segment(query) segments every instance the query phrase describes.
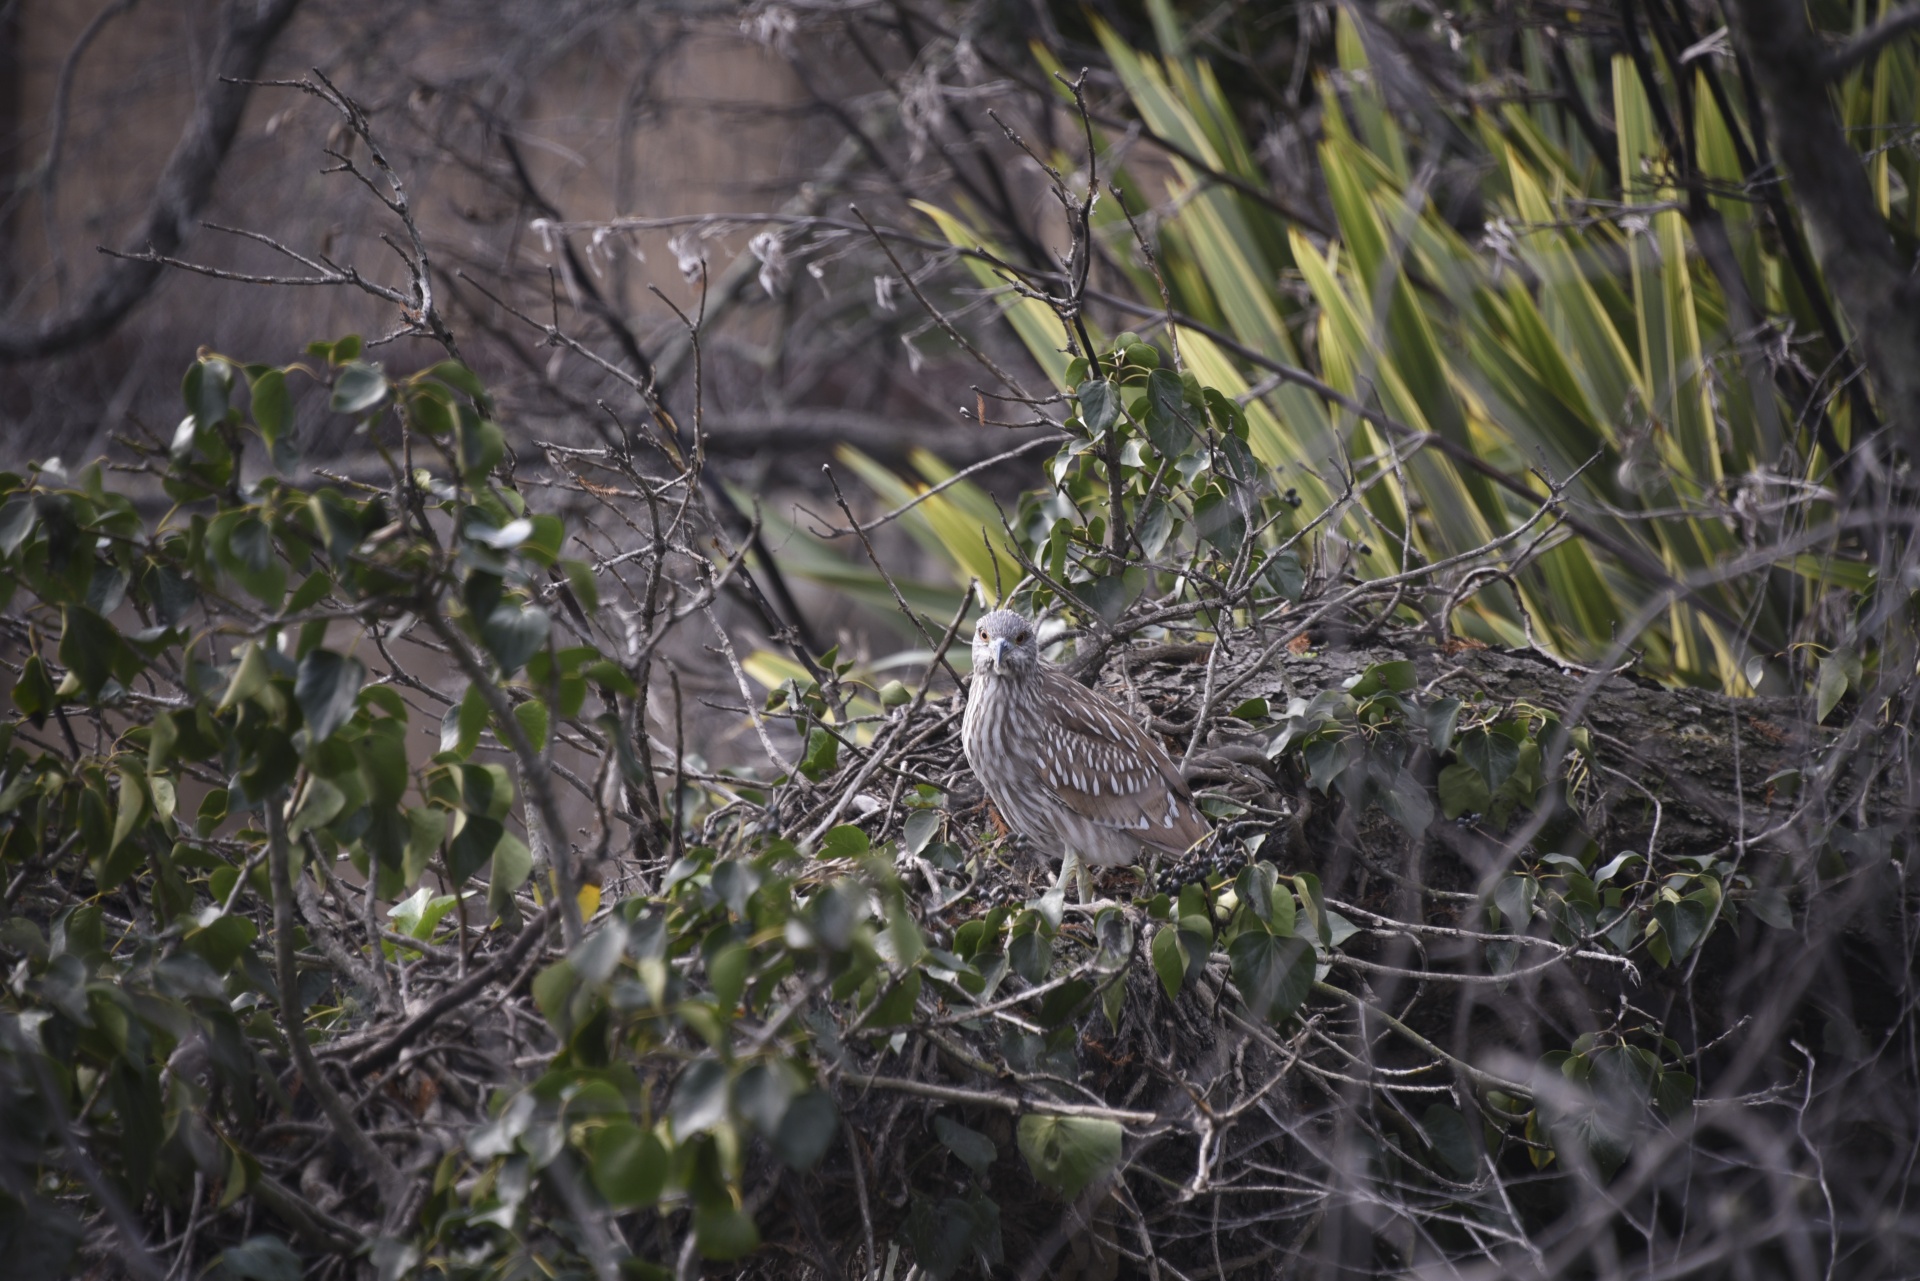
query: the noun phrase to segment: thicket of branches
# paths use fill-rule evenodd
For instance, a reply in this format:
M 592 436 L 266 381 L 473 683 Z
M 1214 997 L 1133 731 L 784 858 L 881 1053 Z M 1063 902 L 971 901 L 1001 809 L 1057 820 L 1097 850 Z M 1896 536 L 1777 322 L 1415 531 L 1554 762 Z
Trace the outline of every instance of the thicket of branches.
M 229 6 L 204 98 L 149 219 L 75 307 L 3 336 L 8 359 L 41 358 L 110 328 L 167 271 L 297 300 L 323 288 L 370 298 L 382 328 L 285 351 L 204 348 L 185 370 L 178 428 L 120 432 L 103 465 L 12 460 L 0 477 L 1 622 L 13 713 L 1 732 L 0 1240 L 20 1276 L 1259 1276 L 1897 1276 L 1911 1273 L 1920 1121 L 1912 819 L 1914 311 L 1920 73 L 1904 11 L 1871 25 L 1752 0 L 1718 9 L 1656 0 L 1615 12 L 1234 6 L 1034 17 L 1033 47 L 1004 15 L 934 5 L 761 6 L 746 21 L 773 49 L 864 68 L 857 97 L 808 86 L 843 133 L 816 185 L 779 213 L 581 220 L 545 196 L 496 104 L 403 112 L 435 96 L 315 70 L 256 85 L 295 6 Z M 1053 868 L 1001 832 L 957 749 L 970 621 L 1002 601 L 1040 618 L 1050 654 L 1161 734 L 1218 830 L 1189 860 L 1107 874 L 1091 907 L 1045 892 Z M 965 409 L 953 450 L 847 449 L 777 506 L 715 457 L 719 412 L 764 324 L 788 391 L 879 342 Z M 379 224 L 380 259 L 243 227 L 258 259 L 224 260 L 184 233 L 251 94 L 324 111 L 328 169 Z M 510 199 L 525 253 L 452 267 L 408 161 L 438 149 Z M 612 264 L 635 237 L 670 230 L 675 264 L 644 330 Z

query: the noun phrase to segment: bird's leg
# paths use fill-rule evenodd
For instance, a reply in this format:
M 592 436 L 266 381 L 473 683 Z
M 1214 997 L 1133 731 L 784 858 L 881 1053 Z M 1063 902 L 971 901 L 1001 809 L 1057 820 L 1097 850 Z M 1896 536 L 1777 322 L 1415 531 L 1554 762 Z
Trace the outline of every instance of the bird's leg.
M 1070 847 L 1062 851 L 1060 870 L 1052 891 L 1063 894 L 1068 881 L 1078 872 L 1080 880 L 1082 902 L 1086 900 L 1085 883 L 1086 873 L 1075 852 Z
M 1078 902 L 1084 905 L 1093 901 L 1093 882 L 1090 868 L 1084 860 L 1076 856 L 1075 861 L 1076 884 L 1078 895 Z

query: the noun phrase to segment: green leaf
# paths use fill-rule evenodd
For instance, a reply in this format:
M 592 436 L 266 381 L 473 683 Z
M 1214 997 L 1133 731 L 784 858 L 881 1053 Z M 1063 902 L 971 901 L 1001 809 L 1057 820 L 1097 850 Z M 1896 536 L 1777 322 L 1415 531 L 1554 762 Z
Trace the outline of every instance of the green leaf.
M 463 414 L 456 430 L 456 457 L 463 479 L 470 485 L 478 485 L 504 457 L 505 443 L 504 436 L 498 425 L 488 419 L 472 417 Z
M 1477 1171 L 1478 1165 L 1467 1121 L 1458 1110 L 1435 1103 L 1427 1108 L 1421 1119 L 1421 1127 L 1435 1153 L 1452 1173 L 1462 1179 L 1472 1179 Z
M 334 383 L 329 407 L 336 413 L 358 414 L 374 408 L 386 398 L 390 389 L 386 377 L 378 366 L 359 361 L 353 361 L 342 368 Z
M 228 1273 L 248 1281 L 301 1281 L 305 1267 L 300 1257 L 283 1241 L 275 1236 L 253 1236 L 241 1244 L 227 1249 L 220 1257 L 220 1263 Z
M 591 617 L 599 611 L 598 584 L 590 564 L 576 559 L 562 559 L 558 562 L 567 580 L 568 586 L 584 613 Z
M 146 810 L 146 793 L 135 775 L 125 770 L 118 770 L 119 782 L 116 817 L 109 847 L 109 852 L 119 847 L 130 835 Z M 103 892 L 112 887 L 102 886 Z
M 1177 927 L 1170 925 L 1156 931 L 1150 947 L 1152 965 L 1169 999 L 1177 997 L 1184 980 L 1186 969 L 1186 958 L 1180 946 Z
M 808 730 L 805 752 L 798 765 L 799 772 L 811 781 L 817 782 L 831 774 L 837 768 L 839 743 L 837 738 L 824 727 L 815 725 Z
M 573 995 L 580 985 L 579 977 L 569 961 L 561 960 L 541 970 L 532 980 L 531 991 L 538 1009 L 563 1040 L 569 1038 L 572 1030 L 569 1012 Z
M 7 1262 L 16 1281 L 60 1281 L 75 1274 L 69 1265 L 82 1236 L 81 1222 L 30 1193 L 21 1202 L 10 1197 L 0 1198 L 0 1239 L 7 1243 Z
M 1663 899 L 1653 906 L 1653 919 L 1658 922 L 1673 964 L 1677 964 L 1690 954 L 1704 937 L 1713 913 L 1711 901 L 1692 893 L 1676 902 Z
M 831 1096 L 824 1091 L 814 1090 L 798 1095 L 787 1107 L 778 1131 L 772 1138 L 773 1147 L 784 1162 L 795 1170 L 808 1171 L 821 1160 L 839 1129 L 839 1117 Z
M 97 613 L 83 605 L 74 604 L 62 607 L 63 629 L 58 649 L 59 659 L 76 678 L 83 693 L 89 697 L 96 695 L 112 674 L 123 643 L 117 630 Z
M 1146 432 L 1156 451 L 1168 458 L 1175 458 L 1186 452 L 1194 440 L 1193 428 L 1189 425 L 1181 380 L 1172 370 L 1156 369 L 1148 377 L 1147 394 Z
M 1094 379 L 1082 383 L 1077 390 L 1076 397 L 1079 402 L 1082 420 L 1090 435 L 1101 436 L 1109 430 L 1117 419 L 1120 406 L 1118 388 L 1104 379 Z
M 864 1025 L 868 1027 L 883 1028 L 910 1024 L 922 986 L 922 975 L 918 969 L 910 969 L 902 980 L 876 1002 Z
M 765 1136 L 775 1136 L 779 1131 L 785 1115 L 795 1095 L 792 1072 L 780 1063 L 757 1062 L 749 1065 L 734 1079 L 733 1096 L 736 1110 Z
M 1307 940 L 1296 937 L 1283 939 L 1260 930 L 1245 930 L 1231 942 L 1229 953 L 1234 980 L 1250 1012 L 1258 1019 L 1274 1023 L 1295 1013 L 1311 990 L 1315 969 L 1315 952 Z
M 1224 556 L 1232 557 L 1246 540 L 1247 528 L 1245 517 L 1235 500 L 1214 490 L 1209 490 L 1193 503 L 1193 521 L 1196 534 L 1214 547 Z
M 412 807 L 407 810 L 408 837 L 402 867 L 402 883 L 408 886 L 417 882 L 434 854 L 439 851 L 451 821 L 447 810 L 431 807 Z
M 723 1015 L 730 1015 L 739 1002 L 752 963 L 752 952 L 744 943 L 734 942 L 723 947 L 708 961 L 708 974 L 715 1005 Z
M 1849 688 L 1849 656 L 1837 651 L 1822 657 L 1818 665 L 1815 687 L 1816 705 L 1816 723 L 1823 723 Z M 1857 665 L 1857 660 L 1853 660 L 1853 665 Z
M 1696 1080 L 1692 1075 L 1681 1071 L 1663 1070 L 1659 1074 L 1653 1090 L 1655 1102 L 1669 1118 L 1679 1118 L 1692 1108 L 1696 1093 Z
M 1519 760 L 1519 744 L 1505 735 L 1481 727 L 1469 731 L 1460 738 L 1457 749 L 1459 760 L 1477 770 L 1490 790 L 1497 790 L 1512 774 Z
M 905 822 L 902 840 L 903 847 L 907 853 L 915 855 L 922 853 L 939 832 L 943 819 L 942 812 L 932 809 L 921 809 L 911 812 Z
M 741 1258 L 757 1249 L 760 1243 L 760 1236 L 752 1218 L 742 1209 L 730 1203 L 703 1203 L 696 1207 L 694 1217 L 694 1233 L 696 1243 L 703 1258 L 719 1261 L 729 1261 Z
M 1070 1200 L 1096 1180 L 1116 1168 L 1121 1160 L 1123 1131 L 1119 1123 L 1102 1119 L 1031 1114 L 1022 1117 L 1017 1128 L 1018 1147 L 1037 1181 Z
M 998 1155 L 997 1147 L 990 1138 L 940 1113 L 933 1118 L 935 1134 L 943 1145 L 978 1175 L 984 1176 Z
M 829 829 L 822 838 L 817 858 L 856 858 L 866 854 L 870 847 L 870 839 L 863 829 L 851 824 L 842 824 Z
M 297 837 L 307 832 L 322 828 L 340 814 L 348 799 L 342 789 L 324 778 L 313 778 L 307 787 L 304 801 L 288 827 L 289 833 Z
M 1242 868 L 1235 881 L 1236 897 L 1260 923 L 1273 933 L 1274 892 L 1277 884 L 1277 875 L 1271 863 L 1255 862 Z
M 201 428 L 210 428 L 225 420 L 229 407 L 229 400 L 233 379 L 233 367 L 219 357 L 206 357 L 190 366 L 183 381 L 183 396 L 194 419 Z
M 516 705 L 513 709 L 513 716 L 535 752 L 543 750 L 547 741 L 549 729 L 549 717 L 546 705 L 538 699 L 530 699 Z
M 36 653 L 29 655 L 22 667 L 22 672 L 12 691 L 12 700 L 22 714 L 39 723 L 57 702 L 57 695 L 40 656 Z
M 32 500 L 24 496 L 16 495 L 8 500 L 0 510 L 0 555 L 12 555 L 22 544 L 33 530 L 35 522 L 35 510 Z
M 448 848 L 446 861 L 448 873 L 456 888 L 491 861 L 495 850 L 504 834 L 504 829 L 499 821 L 481 814 L 467 814 L 463 824 Z
M 1410 836 L 1419 837 L 1427 830 L 1434 818 L 1433 806 L 1426 789 L 1404 767 L 1400 767 L 1376 789 L 1376 794 L 1383 808 Z
M 258 932 L 252 922 L 242 915 L 220 913 L 218 907 L 208 906 L 196 917 L 194 926 L 189 929 L 184 940 L 185 946 L 206 961 L 217 971 L 224 974 L 255 941 Z
M 323 742 L 352 716 L 357 706 L 357 697 L 365 676 L 365 667 L 356 659 L 340 655 L 325 649 L 314 649 L 300 661 L 295 680 L 295 695 L 314 743 Z
M 493 610 L 481 627 L 482 641 L 499 664 L 503 675 L 511 675 L 545 644 L 550 631 L 551 619 L 545 609 L 533 603 L 523 607 L 510 603 L 502 603 Z
M 284 374 L 280 369 L 269 369 L 253 379 L 251 386 L 251 414 L 270 452 L 284 435 L 291 422 L 291 407 Z
M 1434 752 L 1443 753 L 1451 749 L 1459 716 L 1463 706 L 1459 699 L 1445 698 L 1432 703 L 1424 709 L 1423 720 L 1428 731 L 1429 743 Z
M 594 1131 L 589 1142 L 588 1153 L 590 1174 L 595 1187 L 612 1207 L 625 1210 L 652 1204 L 658 1200 L 664 1188 L 670 1164 L 666 1148 L 654 1134 L 627 1121 L 616 1121 Z
M 1495 886 L 1492 903 L 1500 912 L 1504 932 L 1516 934 L 1525 933 L 1531 920 L 1539 889 L 1539 882 L 1531 876 L 1512 875 L 1504 878 Z
M 532 869 L 531 853 L 526 844 L 513 835 L 504 831 L 493 849 L 490 866 L 488 903 L 490 912 L 497 916 L 505 912 L 510 898 L 529 879 Z
M 1366 669 L 1350 691 L 1356 699 L 1363 699 L 1384 691 L 1399 693 L 1411 692 L 1416 682 L 1415 664 L 1410 660 L 1395 660 L 1372 665 Z
M 1782 890 L 1776 887 L 1755 892 L 1747 901 L 1747 905 L 1752 914 L 1771 928 L 1790 931 L 1793 927 L 1793 915 L 1788 899 Z
M 689 1064 L 674 1087 L 668 1113 L 672 1121 L 674 1137 L 678 1143 L 727 1119 L 728 1073 L 725 1065 L 715 1058 L 703 1057 Z
M 489 404 L 488 394 L 483 383 L 470 369 L 460 362 L 448 360 L 440 362 L 426 370 L 425 374 L 465 393 L 485 407 Z

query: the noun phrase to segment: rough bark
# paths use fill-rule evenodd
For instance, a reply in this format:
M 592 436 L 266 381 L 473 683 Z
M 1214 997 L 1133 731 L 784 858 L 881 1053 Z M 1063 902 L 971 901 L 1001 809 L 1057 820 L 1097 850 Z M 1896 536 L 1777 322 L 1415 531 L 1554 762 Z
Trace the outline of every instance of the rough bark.
M 1851 145 L 1834 110 L 1829 91 L 1832 69 L 1828 59 L 1816 56 L 1819 43 L 1798 0 L 1738 0 L 1726 8 L 1765 110 L 1767 135 L 1793 183 L 1796 203 L 1802 212 L 1823 271 L 1865 353 L 1882 410 L 1898 444 L 1910 454 L 1920 447 L 1920 285 L 1909 263 L 1901 261 L 1876 204 L 1857 150 Z
M 275 40 L 296 9 L 300 0 L 228 0 L 221 12 L 219 33 L 205 83 L 198 87 L 196 105 L 158 181 L 142 228 L 132 239 L 130 248 L 167 256 L 180 247 L 206 203 L 237 132 L 252 87 Z M 107 333 L 151 291 L 165 267 L 157 261 L 116 259 L 102 271 L 85 297 L 73 308 L 25 325 L 0 328 L 0 362 L 15 362 L 58 354 Z

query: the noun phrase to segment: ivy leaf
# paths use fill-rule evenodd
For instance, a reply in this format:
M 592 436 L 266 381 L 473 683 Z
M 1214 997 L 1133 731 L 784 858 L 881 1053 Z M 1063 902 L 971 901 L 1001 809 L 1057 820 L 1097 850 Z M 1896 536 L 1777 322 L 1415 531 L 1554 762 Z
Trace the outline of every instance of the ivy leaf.
M 1031 1114 L 1021 1118 L 1017 1130 L 1018 1146 L 1036 1180 L 1068 1200 L 1076 1196 L 1090 1184 L 1120 1164 L 1123 1132 L 1119 1123 L 1102 1119 Z
M 1459 716 L 1463 706 L 1459 699 L 1445 698 L 1432 703 L 1424 709 L 1422 718 L 1427 729 L 1430 745 L 1435 753 L 1443 753 L 1451 749 Z
M 1304 1001 L 1311 990 L 1315 969 L 1315 952 L 1307 940 L 1297 937 L 1283 938 L 1258 930 L 1245 930 L 1228 947 L 1234 980 L 1250 1012 L 1258 1019 L 1274 1023 L 1291 1015 Z
M 1235 881 L 1235 894 L 1254 917 L 1271 932 L 1273 926 L 1274 892 L 1277 882 L 1276 871 L 1270 863 L 1254 862 L 1242 868 Z
M 1658 922 L 1673 964 L 1677 964 L 1693 951 L 1705 935 L 1713 910 L 1713 904 L 1697 892 L 1676 901 L 1662 900 L 1654 905 L 1653 918 Z
M 1155 932 L 1150 948 L 1151 962 L 1170 1001 L 1177 997 L 1185 977 L 1186 959 L 1180 946 L 1177 927 L 1168 925 Z
M 997 1146 L 987 1136 L 943 1115 L 935 1115 L 934 1128 L 939 1141 L 950 1151 L 977 1174 L 984 1176 L 998 1154 Z
M 1460 760 L 1478 771 L 1490 790 L 1497 790 L 1512 774 L 1519 760 L 1519 745 L 1505 735 L 1481 727 L 1470 731 L 1460 738 L 1457 750 Z
M 1183 388 L 1178 375 L 1167 369 L 1155 369 L 1148 377 L 1147 395 L 1146 432 L 1156 451 L 1168 458 L 1176 458 L 1185 453 L 1193 437 L 1193 429 L 1186 420 Z
M 1082 421 L 1091 435 L 1098 436 L 1107 432 L 1117 419 L 1119 410 L 1119 395 L 1113 384 L 1103 379 L 1094 379 L 1082 383 L 1075 393 L 1080 405 Z
M 1382 808 L 1411 836 L 1420 837 L 1434 820 L 1433 806 L 1425 788 L 1402 765 L 1376 789 Z
M 1495 888 L 1492 902 L 1501 914 L 1503 932 L 1515 934 L 1525 933 L 1532 916 L 1533 908 L 1538 896 L 1539 884 L 1533 877 L 1514 875 L 1502 879 Z
M 325 649 L 315 649 L 300 660 L 295 683 L 295 695 L 315 745 L 324 741 L 354 714 L 358 692 L 365 678 L 365 667 L 356 659 L 340 655 Z
M 1448 820 L 1456 819 L 1467 813 L 1484 813 L 1491 804 L 1491 793 L 1485 780 L 1476 768 L 1456 761 L 1442 769 L 1438 781 L 1438 791 L 1443 813 Z

